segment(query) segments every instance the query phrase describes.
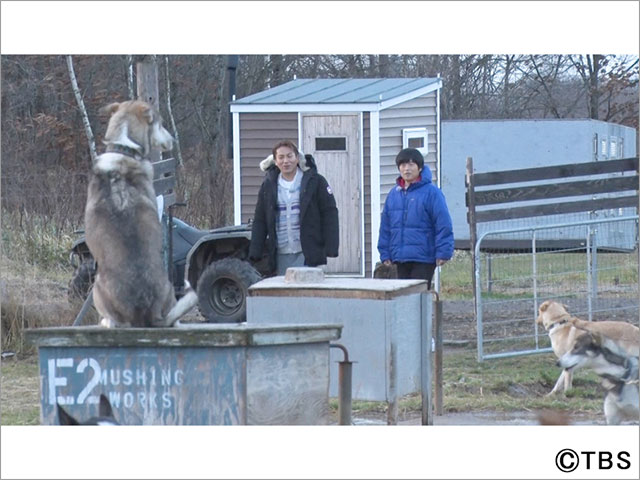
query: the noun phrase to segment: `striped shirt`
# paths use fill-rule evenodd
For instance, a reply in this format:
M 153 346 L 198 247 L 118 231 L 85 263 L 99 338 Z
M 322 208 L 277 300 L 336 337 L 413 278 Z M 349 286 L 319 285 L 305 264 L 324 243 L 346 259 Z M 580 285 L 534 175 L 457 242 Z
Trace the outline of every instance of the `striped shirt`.
M 300 239 L 300 190 L 302 178 L 302 173 L 300 169 L 297 169 L 295 177 L 292 181 L 285 180 L 282 175 L 278 175 L 278 213 L 276 217 L 276 234 L 279 253 L 297 253 L 302 251 Z

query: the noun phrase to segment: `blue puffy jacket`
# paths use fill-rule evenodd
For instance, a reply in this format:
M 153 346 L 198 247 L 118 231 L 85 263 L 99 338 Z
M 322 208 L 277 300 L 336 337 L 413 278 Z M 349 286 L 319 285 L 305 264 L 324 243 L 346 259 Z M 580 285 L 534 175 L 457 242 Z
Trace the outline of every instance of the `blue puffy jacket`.
M 412 184 L 405 191 L 402 187 L 402 177 L 398 178 L 397 185 L 389 192 L 383 210 L 379 235 L 378 246 L 381 261 L 390 260 L 394 262 L 408 262 L 435 263 L 436 259 L 448 260 L 453 256 L 454 242 L 451 218 L 443 195 L 440 189 L 433 184 L 430 168 L 426 164 L 421 173 L 422 179 Z

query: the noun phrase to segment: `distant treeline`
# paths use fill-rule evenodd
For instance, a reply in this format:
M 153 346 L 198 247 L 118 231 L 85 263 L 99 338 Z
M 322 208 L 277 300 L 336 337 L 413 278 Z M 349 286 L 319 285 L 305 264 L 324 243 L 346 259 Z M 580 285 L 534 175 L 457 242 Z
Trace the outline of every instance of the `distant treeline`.
M 235 97 L 240 98 L 298 78 L 442 77 L 443 81 L 441 96 L 441 119 L 540 118 L 593 118 L 638 128 L 638 56 L 606 55 L 277 55 L 239 55 L 237 59 Z M 65 56 L 2 56 L 2 191 L 2 209 L 13 213 L 43 215 L 62 227 L 77 228 L 82 224 L 90 157 L 88 144 L 78 107 L 72 90 Z M 167 97 L 171 100 L 171 112 L 180 141 L 180 152 L 183 164 L 178 173 L 178 199 L 188 204 L 177 215 L 205 229 L 232 223 L 232 164 L 229 151 L 229 57 L 224 55 L 153 57 L 158 66 L 161 112 L 168 121 Z M 107 121 L 98 110 L 107 103 L 129 99 L 135 82 L 135 64 L 141 57 L 121 55 L 73 56 L 74 69 L 99 152 Z

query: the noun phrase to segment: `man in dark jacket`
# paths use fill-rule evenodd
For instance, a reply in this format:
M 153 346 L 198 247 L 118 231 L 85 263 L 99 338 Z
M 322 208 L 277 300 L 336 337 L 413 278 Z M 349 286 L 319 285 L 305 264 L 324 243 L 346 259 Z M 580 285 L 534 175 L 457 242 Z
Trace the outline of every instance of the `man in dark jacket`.
M 293 142 L 285 140 L 275 144 L 271 155 L 261 162 L 260 167 L 266 174 L 260 189 L 253 221 L 250 249 L 250 258 L 255 261 L 260 260 L 265 252 L 268 257 L 269 270 L 274 274 L 283 275 L 288 267 L 297 266 L 317 266 L 326 264 L 328 257 L 337 257 L 339 240 L 338 211 L 333 193 L 325 178 L 318 173 L 312 155 L 302 156 Z
M 424 158 L 418 150 L 411 148 L 405 148 L 397 155 L 396 161 L 400 174 L 396 185 L 388 194 L 382 214 L 379 236 L 378 247 L 381 262 L 388 265 L 396 263 L 398 271 L 398 278 L 407 279 L 425 279 L 430 289 L 435 266 L 441 266 L 453 256 L 454 242 L 451 218 L 442 191 L 432 183 L 432 176 L 429 167 L 424 168 Z

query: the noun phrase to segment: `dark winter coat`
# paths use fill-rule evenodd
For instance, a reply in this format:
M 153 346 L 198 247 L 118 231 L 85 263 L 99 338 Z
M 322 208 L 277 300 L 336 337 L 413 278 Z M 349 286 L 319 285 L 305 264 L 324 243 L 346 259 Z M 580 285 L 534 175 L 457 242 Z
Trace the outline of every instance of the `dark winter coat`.
M 406 262 L 436 263 L 436 259 L 449 260 L 453 255 L 454 242 L 451 218 L 443 195 L 440 189 L 433 184 L 429 167 L 425 166 L 422 171 L 422 178 L 409 186 L 406 190 L 402 188 L 402 178 L 398 179 L 397 185 L 389 192 L 383 210 L 379 235 L 378 248 L 381 261 Z
M 299 166 L 303 171 L 300 192 L 300 240 L 306 266 L 315 266 L 327 264 L 327 257 L 338 257 L 339 236 L 338 211 L 333 193 L 325 178 L 318 173 L 312 156 L 306 154 L 303 161 L 302 157 Z M 277 184 L 279 171 L 271 155 L 260 163 L 260 167 L 266 174 L 260 189 L 252 225 L 252 234 L 249 254 L 251 259 L 260 260 L 265 253 L 268 257 L 269 270 L 275 274 L 277 254 L 276 219 L 278 214 L 277 205 Z

